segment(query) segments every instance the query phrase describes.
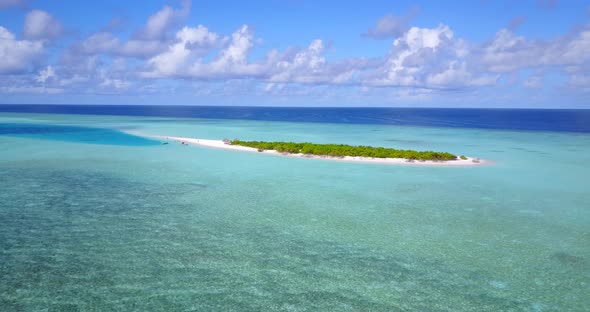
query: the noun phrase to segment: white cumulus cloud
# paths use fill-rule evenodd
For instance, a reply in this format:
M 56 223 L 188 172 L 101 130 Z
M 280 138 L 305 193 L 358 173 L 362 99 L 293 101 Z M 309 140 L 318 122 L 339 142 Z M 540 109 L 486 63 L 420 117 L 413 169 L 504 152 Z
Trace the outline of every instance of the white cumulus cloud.
M 145 75 L 155 77 L 170 76 L 179 76 L 186 75 L 187 67 L 190 61 L 197 62 L 199 57 L 203 56 L 212 48 L 221 43 L 224 39 L 216 33 L 209 32 L 207 28 L 199 24 L 198 26 L 193 28 L 189 27 L 185 27 L 178 31 L 176 35 L 177 41 L 168 47 L 166 51 L 150 59 L 148 63 L 152 68 L 151 72 Z
M 49 39 L 57 37 L 62 34 L 63 28 L 62 24 L 53 17 L 48 13 L 44 11 L 38 10 L 33 10 L 26 15 L 23 33 L 26 39 Z
M 153 40 L 137 40 L 133 39 L 128 41 L 122 41 L 110 32 L 98 32 L 79 42 L 72 46 L 73 52 L 89 55 L 104 54 L 110 54 L 118 56 L 134 57 L 139 58 L 145 58 L 150 57 L 162 51 L 166 48 L 166 43 L 161 41 Z
M 17 40 L 13 34 L 5 28 L 0 26 L 0 74 L 6 74 L 22 72 L 31 69 L 32 65 L 43 55 L 44 50 L 42 42 L 38 41 L 22 40 Z
M 49 64 L 46 68 L 41 70 L 35 78 L 36 81 L 40 83 L 44 83 L 51 79 L 57 78 L 54 70 L 52 66 L 50 65 Z
M 137 36 L 142 39 L 153 40 L 162 39 L 170 29 L 187 16 L 190 11 L 191 1 L 184 1 L 181 8 L 176 10 L 167 5 L 162 9 L 151 16 L 149 18 L 145 26 L 138 32 Z
M 128 89 L 131 85 L 130 81 L 126 81 L 121 79 L 105 79 L 100 83 L 100 87 L 105 88 L 110 88 L 118 90 L 124 90 Z
M 265 47 L 264 40 L 255 37 L 251 25 L 242 25 L 232 33 L 217 33 L 202 25 L 182 25 L 190 11 L 190 2 L 186 1 L 180 8 L 166 6 L 149 17 L 138 29 L 130 30 L 128 38 L 105 28 L 76 41 L 58 55 L 58 63 L 43 63 L 44 49 L 50 47 L 50 39 L 57 39 L 63 32 L 63 25 L 47 12 L 34 10 L 26 14 L 22 38 L 18 38 L 5 28 L 0 27 L 0 75 L 10 77 L 17 76 L 25 82 L 17 87 L 4 86 L 4 92 L 56 92 L 62 88 L 88 92 L 134 92 L 166 86 L 173 90 L 178 85 L 193 83 L 218 87 L 219 95 L 251 91 L 262 94 L 283 95 L 311 94 L 327 96 L 336 90 L 348 90 L 349 94 L 389 96 L 420 98 L 457 90 L 468 91 L 495 85 L 535 88 L 551 84 L 570 87 L 575 90 L 589 90 L 590 54 L 590 24 L 579 26 L 565 34 L 551 38 L 537 39 L 518 34 L 516 27 L 523 19 L 514 19 L 510 26 L 499 30 L 484 42 L 469 42 L 460 38 L 449 26 L 442 24 L 432 27 L 411 27 L 410 23 L 416 11 L 411 11 L 404 16 L 385 15 L 362 35 L 391 41 L 390 47 L 380 55 L 367 58 L 362 56 L 333 59 L 338 43 L 332 47 L 325 38 L 318 38 L 301 47 L 292 46 L 281 50 Z M 22 85 L 42 83 L 45 89 L 26 89 Z M 15 0 L 0 0 L 0 5 L 19 2 Z M 166 79 L 165 84 L 149 79 Z M 552 79 L 544 79 L 544 75 L 551 75 Z
M 223 73 L 250 74 L 254 74 L 256 69 L 252 66 L 249 66 L 247 58 L 250 51 L 253 46 L 253 33 L 247 25 L 243 25 L 236 31 L 232 34 L 230 43 L 226 48 L 222 49 L 216 59 L 210 63 L 210 70 L 221 74 Z M 196 72 L 199 72 L 200 68 L 198 66 L 192 69 Z
M 473 69 L 475 65 L 471 63 L 471 47 L 464 41 L 455 37 L 451 29 L 446 25 L 441 24 L 435 28 L 423 28 L 413 27 L 393 42 L 392 48 L 383 65 L 366 75 L 363 82 L 368 85 L 386 87 L 408 87 L 442 89 L 451 89 L 490 85 L 494 84 L 498 79 L 497 75 L 488 75 Z

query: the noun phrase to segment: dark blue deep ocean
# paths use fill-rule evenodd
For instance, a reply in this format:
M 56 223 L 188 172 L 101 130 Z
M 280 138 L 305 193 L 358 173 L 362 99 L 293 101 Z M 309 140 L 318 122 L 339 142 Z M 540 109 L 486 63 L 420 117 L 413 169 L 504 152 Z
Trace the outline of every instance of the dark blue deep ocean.
M 590 133 L 590 110 L 556 109 L 466 109 L 418 108 L 332 108 L 256 107 L 185 106 L 179 106 L 101 105 L 18 105 L 0 105 L 0 112 L 111 115 L 199 118 L 259 120 L 274 121 L 332 123 L 376 124 L 411 126 L 493 129 L 510 130 L 576 132 Z

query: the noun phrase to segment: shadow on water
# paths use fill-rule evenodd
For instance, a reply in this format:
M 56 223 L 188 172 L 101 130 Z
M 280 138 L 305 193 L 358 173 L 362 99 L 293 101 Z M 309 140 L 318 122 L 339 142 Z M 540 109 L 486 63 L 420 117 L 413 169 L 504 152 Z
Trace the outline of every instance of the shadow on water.
M 579 256 L 573 255 L 569 253 L 561 251 L 562 252 L 556 252 L 554 253 L 549 257 L 553 260 L 558 262 L 562 265 L 569 266 L 575 268 L 582 268 L 584 267 L 588 264 L 585 258 Z
M 70 126 L 39 124 L 0 123 L 0 136 L 12 136 L 37 139 L 73 142 L 91 144 L 131 146 L 144 146 L 159 145 L 159 142 L 145 138 L 132 135 L 112 129 L 102 128 L 97 128 L 74 126 Z

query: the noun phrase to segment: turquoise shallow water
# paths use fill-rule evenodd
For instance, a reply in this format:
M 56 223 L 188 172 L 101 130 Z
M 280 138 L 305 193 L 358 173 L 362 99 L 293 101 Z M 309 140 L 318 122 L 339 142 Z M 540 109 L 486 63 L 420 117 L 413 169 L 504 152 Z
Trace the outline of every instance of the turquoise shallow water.
M 0 134 L 0 307 L 5 311 L 176 310 L 399 311 L 585 311 L 590 304 L 590 195 L 587 184 L 590 173 L 590 134 L 387 126 L 200 119 L 60 115 L 0 114 L 0 124 L 43 127 L 76 127 L 77 131 L 55 131 L 51 134 Z M 400 148 L 439 150 L 494 160 L 493 166 L 442 168 L 347 163 L 282 157 L 149 142 L 117 132 L 117 128 L 156 134 L 218 139 L 226 137 L 256 140 L 284 140 L 376 145 Z

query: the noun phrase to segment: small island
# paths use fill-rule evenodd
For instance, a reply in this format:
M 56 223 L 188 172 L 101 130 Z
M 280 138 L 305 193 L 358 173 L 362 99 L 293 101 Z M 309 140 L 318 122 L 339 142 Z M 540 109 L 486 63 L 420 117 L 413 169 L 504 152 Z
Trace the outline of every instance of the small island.
M 298 157 L 339 161 L 406 165 L 433 166 L 476 166 L 490 163 L 490 162 L 471 157 L 459 156 L 446 152 L 424 151 L 405 150 L 392 148 L 338 144 L 326 144 L 283 142 L 245 141 L 237 139 L 232 140 L 228 139 L 216 140 L 198 138 L 155 135 L 147 134 L 134 131 L 125 131 L 126 133 L 162 140 L 164 145 L 169 141 L 179 142 L 183 145 L 192 145 L 246 152 L 252 152 L 291 157 Z
M 341 144 L 318 144 L 306 142 L 305 143 L 285 142 L 244 141 L 236 139 L 232 141 L 226 141 L 226 144 L 243 146 L 257 149 L 259 151 L 273 150 L 282 153 L 312 155 L 336 157 L 343 157 L 347 156 L 352 157 L 383 158 L 400 158 L 408 160 L 416 160 L 445 161 L 458 160 L 457 156 L 447 152 L 403 150 L 390 148 L 366 146 L 356 146 Z M 466 156 L 461 156 L 461 159 L 465 160 Z

